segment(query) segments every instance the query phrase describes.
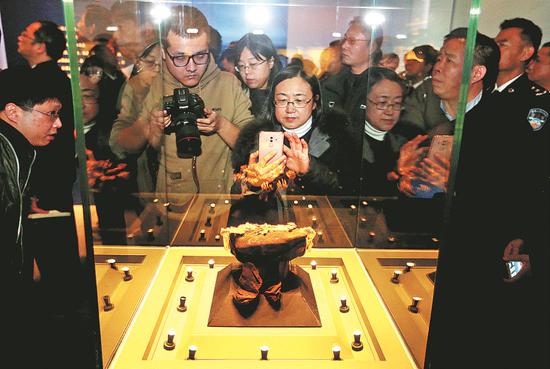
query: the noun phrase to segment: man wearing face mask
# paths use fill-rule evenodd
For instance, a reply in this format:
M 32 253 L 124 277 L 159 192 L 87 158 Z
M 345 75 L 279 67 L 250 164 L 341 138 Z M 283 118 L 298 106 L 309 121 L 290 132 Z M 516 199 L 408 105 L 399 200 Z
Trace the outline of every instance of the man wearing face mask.
M 157 179 L 156 192 L 181 193 L 191 194 L 196 192 L 196 187 L 191 175 L 192 160 L 177 157 L 175 134 L 165 135 L 164 128 L 170 121 L 170 117 L 159 107 L 163 96 L 174 95 L 174 89 L 186 87 L 190 93 L 198 94 L 204 102 L 203 118 L 195 119 L 202 143 L 202 153 L 197 159 L 198 180 L 201 192 L 212 193 L 228 193 L 232 182 L 232 174 L 229 154 L 236 141 L 240 128 L 253 117 L 250 112 L 250 102 L 242 90 L 239 82 L 234 75 L 219 70 L 209 48 L 209 37 L 210 28 L 204 15 L 196 8 L 189 6 L 174 6 L 171 16 L 164 24 L 162 38 L 162 67 L 165 72 L 158 75 L 143 102 L 141 112 L 137 116 L 120 114 L 114 125 L 110 140 L 110 144 L 114 152 L 120 157 L 130 154 L 142 153 L 147 147 L 155 149 L 160 153 L 158 175 L 154 172 L 150 175 Z

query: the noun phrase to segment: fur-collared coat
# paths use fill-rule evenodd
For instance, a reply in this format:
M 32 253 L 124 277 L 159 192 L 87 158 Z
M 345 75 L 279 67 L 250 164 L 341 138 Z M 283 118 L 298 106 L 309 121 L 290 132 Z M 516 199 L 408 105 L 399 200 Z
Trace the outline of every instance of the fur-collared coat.
M 287 194 L 332 195 L 350 195 L 356 193 L 359 183 L 359 178 L 361 154 L 357 147 L 352 144 L 353 141 L 349 133 L 349 123 L 344 115 L 335 111 L 330 111 L 313 122 L 312 129 L 305 137 L 309 147 L 310 165 L 310 170 L 304 175 L 296 178 L 293 186 L 287 190 Z M 241 131 L 238 140 L 232 153 L 232 163 L 234 171 L 238 172 L 241 166 L 247 164 L 250 154 L 258 149 L 259 131 L 283 131 L 281 125 L 264 119 L 255 119 L 244 127 Z

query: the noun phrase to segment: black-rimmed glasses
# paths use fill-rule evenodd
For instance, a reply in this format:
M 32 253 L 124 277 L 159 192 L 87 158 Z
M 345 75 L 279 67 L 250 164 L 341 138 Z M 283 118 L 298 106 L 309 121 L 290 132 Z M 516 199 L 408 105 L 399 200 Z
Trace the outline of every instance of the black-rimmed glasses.
M 296 108 L 303 108 L 309 104 L 313 99 L 313 96 L 312 98 L 305 100 L 307 99 L 296 99 L 292 101 L 291 101 L 287 99 L 275 99 L 274 102 L 275 107 L 282 108 L 284 108 L 291 104 Z
M 377 102 L 370 99 L 366 99 L 370 102 L 379 110 L 384 110 L 391 109 L 395 111 L 401 111 L 404 109 L 403 104 L 402 102 L 396 102 L 392 103 L 384 102 Z
M 171 60 L 173 64 L 177 67 L 184 67 L 188 65 L 190 60 L 193 60 L 194 64 L 199 65 L 203 65 L 208 64 L 209 60 L 210 52 L 203 52 L 191 55 L 179 55 L 173 56 L 165 49 L 165 53 Z

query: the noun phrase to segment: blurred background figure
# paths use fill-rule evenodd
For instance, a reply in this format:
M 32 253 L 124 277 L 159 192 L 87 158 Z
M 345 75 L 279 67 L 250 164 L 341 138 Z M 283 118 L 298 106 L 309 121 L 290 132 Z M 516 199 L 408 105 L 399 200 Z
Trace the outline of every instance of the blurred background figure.
M 236 74 L 235 66 L 236 62 L 238 56 L 236 50 L 237 41 L 232 41 L 229 45 L 221 54 L 219 58 L 218 65 L 220 69 L 233 74 Z
M 258 34 L 248 33 L 239 40 L 235 48 L 236 62 L 235 70 L 237 71 L 237 76 L 240 80 L 251 101 L 251 111 L 254 116 L 258 116 L 263 110 L 274 77 L 281 68 L 276 50 L 270 38 L 264 34 Z
M 405 64 L 405 70 L 402 74 L 402 77 L 405 81 L 408 90 L 406 95 L 409 95 L 415 89 L 423 83 L 426 79 L 430 78 L 432 69 L 436 61 L 438 53 L 431 45 L 421 45 L 415 47 L 405 54 L 404 60 Z
M 124 202 L 127 194 L 126 183 L 129 174 L 125 170 L 126 164 L 119 162 L 111 151 L 109 145 L 109 138 L 113 120 L 104 121 L 107 117 L 101 115 L 100 94 L 100 87 L 84 74 L 80 74 L 79 78 L 82 97 L 82 106 L 85 144 L 88 151 L 87 170 L 89 177 L 89 185 L 92 192 L 98 217 L 100 238 L 103 244 L 126 244 L 126 239 L 124 211 Z
M 86 45 L 85 49 L 88 50 L 98 43 L 108 43 L 112 38 L 112 33 L 106 29 L 112 24 L 111 13 L 108 9 L 98 4 L 89 4 L 77 23 L 77 33 L 78 41 Z
M 399 65 L 400 61 L 399 56 L 395 53 L 386 53 L 385 55 L 384 53 L 380 61 L 379 66 L 382 67 L 395 71 L 396 71 Z
M 135 1 L 123 1 L 125 2 L 116 1 L 111 8 L 111 13 L 113 21 L 117 28 L 116 32 L 114 33 L 113 38 L 115 45 L 122 55 L 124 59 L 124 66 L 120 69 L 126 77 L 129 78 L 135 62 L 146 46 L 158 39 L 156 29 L 151 20 L 150 14 L 152 3 L 139 2 Z
M 320 57 L 320 66 L 319 70 L 318 77 L 321 82 L 334 75 L 340 71 L 342 64 L 340 59 L 341 55 L 341 48 L 340 50 L 341 40 L 335 40 L 330 42 L 329 46 L 322 51 Z
M 532 81 L 538 84 L 546 89 L 550 91 L 550 42 L 547 42 L 540 48 L 535 58 L 530 63 L 527 69 L 528 78 Z

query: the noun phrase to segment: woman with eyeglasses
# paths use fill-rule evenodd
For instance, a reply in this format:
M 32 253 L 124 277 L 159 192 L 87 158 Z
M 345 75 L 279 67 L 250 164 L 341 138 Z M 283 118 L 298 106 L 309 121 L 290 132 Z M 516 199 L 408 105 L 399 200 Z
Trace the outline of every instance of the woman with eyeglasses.
M 335 194 L 349 194 L 353 192 L 355 182 L 351 173 L 357 173 L 359 154 L 350 149 L 350 140 L 344 128 L 348 123 L 344 115 L 336 112 L 325 114 L 322 108 L 319 82 L 316 77 L 306 75 L 302 69 L 296 66 L 288 66 L 275 76 L 269 93 L 265 111 L 261 116 L 242 129 L 232 155 L 234 171 L 238 173 L 242 165 L 258 163 L 259 131 L 271 131 L 284 132 L 283 156 L 275 162 L 281 174 L 288 169 L 296 173 L 296 178 L 289 182 L 287 194 L 314 194 L 318 195 Z M 260 165 L 268 164 L 260 161 Z M 354 159 L 358 162 L 354 166 Z
M 366 195 L 387 196 L 396 194 L 396 176 L 393 172 L 396 166 L 401 146 L 406 142 L 408 138 L 392 131 L 399 119 L 402 110 L 405 87 L 401 79 L 394 71 L 381 67 L 371 67 L 368 71 L 369 78 L 367 87 L 366 116 L 364 127 L 364 134 L 362 160 L 362 178 L 364 179 L 362 193 Z
M 251 111 L 254 116 L 258 116 L 261 113 L 268 95 L 270 86 L 273 78 L 281 68 L 281 64 L 278 57 L 277 52 L 271 40 L 267 35 L 248 33 L 241 38 L 237 43 L 235 50 L 237 57 L 235 64 L 235 69 L 245 91 L 247 91 L 252 104 Z

